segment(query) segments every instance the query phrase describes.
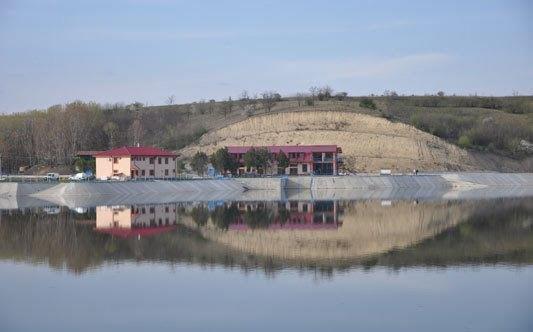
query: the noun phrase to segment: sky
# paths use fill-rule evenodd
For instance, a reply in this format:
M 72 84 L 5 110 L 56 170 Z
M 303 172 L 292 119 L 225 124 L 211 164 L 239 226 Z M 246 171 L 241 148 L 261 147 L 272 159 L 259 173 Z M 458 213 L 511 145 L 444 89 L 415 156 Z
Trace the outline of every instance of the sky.
M 252 95 L 271 89 L 285 95 L 308 91 L 309 87 L 329 85 L 336 91 L 345 91 L 352 95 L 382 94 L 386 90 L 394 90 L 401 94 L 429 94 L 442 90 L 448 94 L 509 95 L 515 93 L 533 95 L 533 1 L 496 1 L 490 0 L 450 1 L 222 1 L 115 0 L 0 0 L 0 114 L 43 108 L 76 100 L 127 104 L 137 101 L 151 105 L 161 105 L 172 94 L 177 103 L 214 99 L 237 98 L 244 89 Z

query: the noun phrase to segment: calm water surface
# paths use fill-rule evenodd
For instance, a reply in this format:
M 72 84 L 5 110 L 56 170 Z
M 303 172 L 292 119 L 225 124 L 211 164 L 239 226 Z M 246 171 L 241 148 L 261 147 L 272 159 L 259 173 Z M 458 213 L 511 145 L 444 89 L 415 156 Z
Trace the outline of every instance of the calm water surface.
M 94 331 L 114 330 L 255 331 L 291 330 L 314 331 L 404 331 L 421 330 L 444 331 L 532 331 L 533 325 L 533 197 L 485 200 L 393 200 L 177 203 L 153 205 L 126 205 L 73 208 L 53 206 L 0 211 L 0 331 L 57 330 Z

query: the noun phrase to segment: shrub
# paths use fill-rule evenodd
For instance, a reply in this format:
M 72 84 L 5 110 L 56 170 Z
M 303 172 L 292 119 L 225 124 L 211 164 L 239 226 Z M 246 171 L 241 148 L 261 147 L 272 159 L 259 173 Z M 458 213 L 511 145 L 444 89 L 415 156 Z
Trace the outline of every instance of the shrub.
M 459 137 L 458 142 L 457 144 L 462 148 L 470 148 L 472 144 L 470 139 L 467 135 L 463 135 Z
M 376 109 L 376 105 L 372 99 L 370 98 L 365 98 L 367 97 L 363 98 L 362 98 L 359 104 L 360 107 L 366 108 L 374 110 Z

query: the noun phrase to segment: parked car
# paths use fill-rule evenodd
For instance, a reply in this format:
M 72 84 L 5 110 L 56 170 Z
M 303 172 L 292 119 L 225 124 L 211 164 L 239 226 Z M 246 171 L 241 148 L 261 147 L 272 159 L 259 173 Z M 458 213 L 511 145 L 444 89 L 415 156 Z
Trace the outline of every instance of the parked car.
M 94 177 L 90 174 L 84 173 L 78 173 L 74 175 L 69 177 L 68 179 L 72 181 L 80 181 L 89 180 L 93 178 Z
M 47 181 L 58 181 L 60 177 L 59 174 L 60 173 L 47 173 L 46 177 L 45 177 Z

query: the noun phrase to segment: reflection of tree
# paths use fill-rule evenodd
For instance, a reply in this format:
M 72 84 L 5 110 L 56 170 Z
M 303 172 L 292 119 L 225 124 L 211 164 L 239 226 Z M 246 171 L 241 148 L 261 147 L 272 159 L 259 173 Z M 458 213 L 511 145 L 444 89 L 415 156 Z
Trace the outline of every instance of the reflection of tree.
M 246 211 L 243 217 L 245 222 L 251 229 L 266 228 L 273 222 L 273 214 L 272 210 L 268 208 L 263 205 L 259 205 L 257 209 Z
M 228 229 L 229 225 L 239 218 L 240 214 L 236 203 L 230 203 L 232 204 L 216 207 L 215 209 L 211 214 L 211 219 L 215 226 L 222 229 Z
M 202 205 L 200 205 L 193 208 L 192 209 L 190 213 L 191 216 L 194 221 L 198 226 L 202 226 L 206 225 L 209 217 L 209 213 L 206 207 Z
M 290 217 L 290 211 L 287 209 L 285 204 L 283 203 L 279 203 L 278 206 L 278 211 L 279 221 L 281 225 L 284 225 Z

